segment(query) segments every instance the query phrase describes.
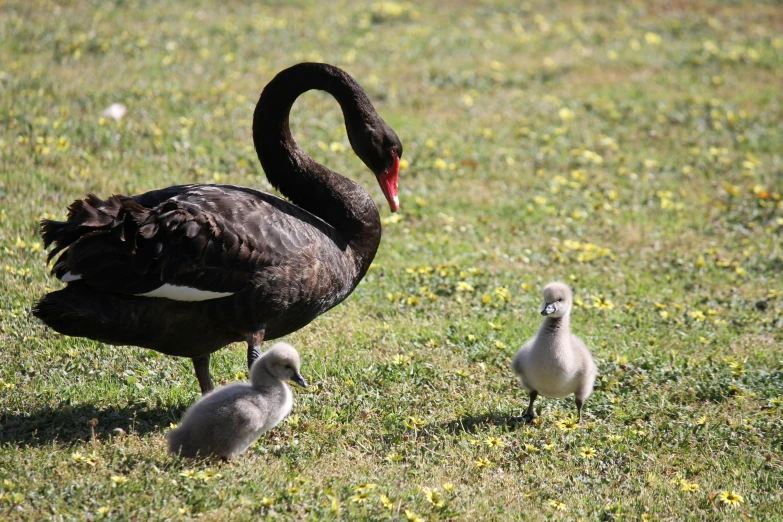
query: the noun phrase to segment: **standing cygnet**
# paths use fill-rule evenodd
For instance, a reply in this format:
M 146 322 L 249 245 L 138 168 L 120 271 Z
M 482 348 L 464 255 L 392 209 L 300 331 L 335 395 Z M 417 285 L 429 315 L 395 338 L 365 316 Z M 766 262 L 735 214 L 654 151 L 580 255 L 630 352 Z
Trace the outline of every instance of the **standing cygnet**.
M 285 381 L 289 380 L 306 387 L 306 382 L 300 374 L 300 359 L 297 350 L 287 343 L 278 342 L 253 363 L 250 372 L 250 384 L 236 383 L 228 385 L 205 395 L 187 410 L 178 428 L 168 432 L 167 437 L 170 453 L 190 457 L 214 455 L 228 459 L 235 457 L 244 451 L 265 432 L 273 428 L 290 413 L 292 406 L 292 393 Z
M 544 290 L 544 302 L 541 314 L 546 317 L 537 334 L 516 353 L 512 361 L 512 368 L 518 377 L 521 385 L 530 393 L 530 400 L 527 412 L 523 419 L 530 421 L 535 417 L 534 402 L 539 394 L 552 398 L 562 398 L 574 393 L 578 414 L 578 420 L 581 421 L 583 403 L 592 392 L 597 372 L 596 366 L 585 344 L 570 332 L 569 319 L 572 306 L 572 294 L 570 288 L 564 283 L 554 282 L 547 285 Z

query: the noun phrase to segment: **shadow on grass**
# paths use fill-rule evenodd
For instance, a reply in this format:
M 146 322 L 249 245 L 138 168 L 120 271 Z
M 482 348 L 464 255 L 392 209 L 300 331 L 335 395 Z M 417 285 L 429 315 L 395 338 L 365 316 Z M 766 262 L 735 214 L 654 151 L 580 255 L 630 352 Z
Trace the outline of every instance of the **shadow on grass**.
M 483 429 L 489 426 L 494 426 L 504 428 L 511 430 L 515 429 L 518 425 L 511 413 L 491 412 L 486 413 L 465 415 L 446 423 L 437 424 L 431 427 L 454 434 L 463 433 L 474 433 Z
M 94 437 L 106 439 L 117 427 L 128 433 L 142 435 L 168 428 L 169 424 L 180 418 L 185 409 L 184 407 L 165 408 L 161 407 L 150 408 L 143 405 L 134 405 L 125 407 L 82 405 L 73 406 L 65 405 L 59 407 L 47 407 L 29 412 L 11 413 L 3 412 L 0 416 L 0 444 L 13 444 L 21 446 L 43 446 L 53 442 L 66 443 L 89 441 Z

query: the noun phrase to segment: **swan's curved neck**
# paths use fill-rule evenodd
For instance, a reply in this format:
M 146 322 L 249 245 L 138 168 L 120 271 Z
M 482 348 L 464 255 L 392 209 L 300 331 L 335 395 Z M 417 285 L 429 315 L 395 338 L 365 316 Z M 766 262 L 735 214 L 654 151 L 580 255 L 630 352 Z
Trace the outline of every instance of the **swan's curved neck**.
M 285 383 L 276 378 L 270 371 L 263 361 L 251 367 L 250 376 L 250 384 L 255 388 L 265 390 L 285 386 Z
M 290 110 L 299 95 L 311 89 L 323 90 L 331 94 L 341 106 L 347 127 L 360 125 L 375 114 L 369 99 L 359 85 L 349 76 L 339 69 L 321 64 L 305 63 L 283 70 L 266 86 L 255 109 L 253 123 L 253 138 L 257 154 L 270 183 L 295 204 L 320 218 L 336 229 L 350 246 L 366 251 L 371 261 L 380 242 L 380 217 L 376 206 L 366 191 L 352 181 L 317 163 L 300 148 L 292 136 L 289 125 Z
M 540 328 L 541 334 L 548 336 L 555 336 L 568 335 L 570 332 L 570 314 L 567 314 L 561 317 L 546 317 L 543 322 Z

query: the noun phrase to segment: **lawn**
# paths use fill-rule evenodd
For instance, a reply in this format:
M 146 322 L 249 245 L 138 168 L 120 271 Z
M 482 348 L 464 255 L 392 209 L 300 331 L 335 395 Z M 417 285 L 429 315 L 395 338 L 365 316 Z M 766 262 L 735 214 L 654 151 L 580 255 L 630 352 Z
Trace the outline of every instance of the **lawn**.
M 518 2 L 239 2 L 74 1 L 8 0 L 0 7 L 0 520 L 510 520 L 770 520 L 783 518 L 783 8 L 776 1 Z M 62 285 L 49 274 L 36 222 L 43 217 L 64 217 L 67 204 L 89 192 L 130 194 L 181 183 L 232 183 L 270 190 L 252 147 L 251 116 L 260 91 L 276 72 L 299 61 L 324 61 L 343 67 L 358 80 L 406 147 L 400 178 L 401 212 L 392 216 L 372 175 L 350 149 L 339 107 L 326 93 L 310 92 L 298 99 L 291 119 L 294 136 L 315 159 L 363 184 L 379 205 L 385 231 L 372 270 L 348 300 L 287 339 L 299 349 L 309 389 L 297 388 L 292 416 L 234 461 L 182 461 L 166 455 L 164 433 L 199 395 L 190 360 L 61 336 L 43 326 L 28 310 L 41 295 Z M 599 368 L 598 389 L 586 403 L 584 423 L 575 425 L 573 399 L 538 399 L 539 418 L 530 426 L 511 423 L 528 404 L 509 367 L 512 354 L 540 325 L 541 290 L 552 279 L 569 282 L 577 298 L 571 326 L 590 346 Z M 231 345 L 212 358 L 212 375 L 220 385 L 246 378 L 244 345 Z M 114 102 L 128 106 L 120 122 L 101 112 Z

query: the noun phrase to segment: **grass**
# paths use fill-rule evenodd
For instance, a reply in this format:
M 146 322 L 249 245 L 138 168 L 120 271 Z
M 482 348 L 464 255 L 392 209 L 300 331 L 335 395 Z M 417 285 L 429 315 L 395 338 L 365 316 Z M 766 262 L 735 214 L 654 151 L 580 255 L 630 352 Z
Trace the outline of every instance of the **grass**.
M 258 519 L 489 520 L 511 519 L 694 520 L 783 518 L 783 293 L 783 9 L 778 2 L 466 2 L 440 3 L 272 2 L 268 7 L 246 3 L 60 2 L 11 0 L 0 6 L 0 334 L 0 518 L 14 520 Z M 293 134 L 314 158 L 361 182 L 380 204 L 385 234 L 373 268 L 349 300 L 288 339 L 301 350 L 309 390 L 296 389 L 294 415 L 232 463 L 179 461 L 165 455 L 164 432 L 199 395 L 190 362 L 131 347 L 115 347 L 54 334 L 28 314 L 36 298 L 60 285 L 48 274 L 36 224 L 42 216 L 62 217 L 69 202 L 87 193 L 134 193 L 178 183 L 219 181 L 269 189 L 251 146 L 250 119 L 259 91 L 278 70 L 301 60 L 322 60 L 342 66 L 357 78 L 405 144 L 400 213 L 391 217 L 368 171 L 350 151 L 337 104 L 322 92 L 303 95 L 294 108 Z M 600 368 L 599 388 L 586 404 L 585 423 L 573 426 L 573 399 L 539 399 L 540 420 L 522 428 L 509 423 L 528 403 L 509 371 L 510 355 L 537 329 L 541 288 L 556 278 L 570 283 L 578 299 L 572 327 L 590 345 Z M 221 384 L 245 377 L 244 348 L 236 344 L 215 354 L 211 373 Z M 100 114 L 115 101 L 127 104 L 128 114 L 119 123 Z

